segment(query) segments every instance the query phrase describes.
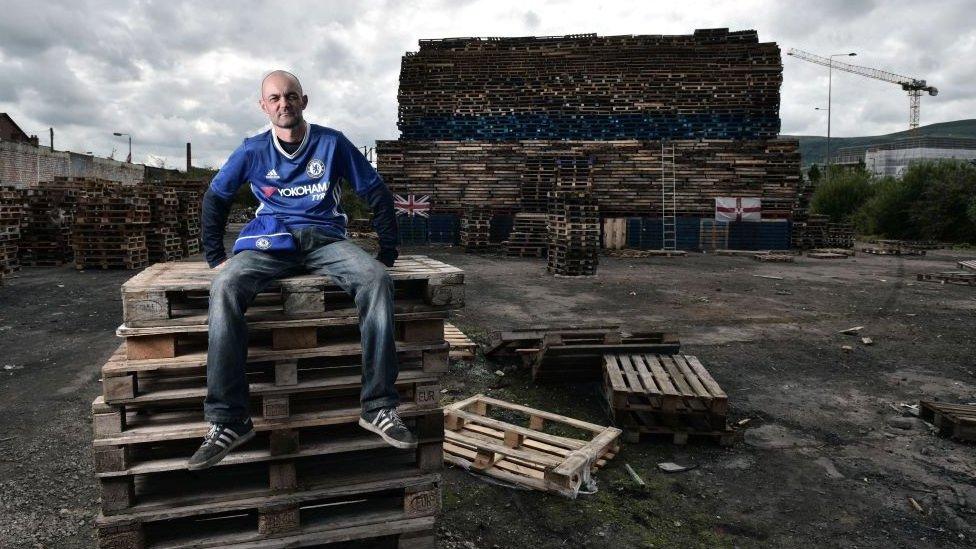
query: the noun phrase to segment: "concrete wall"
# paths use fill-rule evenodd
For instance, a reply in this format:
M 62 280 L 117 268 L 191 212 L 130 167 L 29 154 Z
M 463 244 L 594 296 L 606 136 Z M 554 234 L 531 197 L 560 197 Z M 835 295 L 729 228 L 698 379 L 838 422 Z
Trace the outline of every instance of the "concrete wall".
M 64 151 L 52 151 L 47 147 L 37 146 L 9 141 L 0 141 L 0 181 L 8 183 L 19 183 L 28 185 L 51 180 L 57 176 L 98 178 L 132 184 L 142 182 L 145 176 L 145 166 Z

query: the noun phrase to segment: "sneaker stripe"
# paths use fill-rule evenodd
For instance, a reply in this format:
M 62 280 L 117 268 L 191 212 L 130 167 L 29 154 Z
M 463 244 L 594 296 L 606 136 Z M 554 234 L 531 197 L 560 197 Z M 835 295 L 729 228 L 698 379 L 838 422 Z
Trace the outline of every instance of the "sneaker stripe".
M 214 444 L 222 448 L 227 448 L 227 443 L 220 439 L 215 439 Z
M 219 435 L 218 439 L 228 444 L 232 443 L 236 438 L 239 438 L 236 436 L 230 436 L 226 430 L 225 432 L 223 432 Z

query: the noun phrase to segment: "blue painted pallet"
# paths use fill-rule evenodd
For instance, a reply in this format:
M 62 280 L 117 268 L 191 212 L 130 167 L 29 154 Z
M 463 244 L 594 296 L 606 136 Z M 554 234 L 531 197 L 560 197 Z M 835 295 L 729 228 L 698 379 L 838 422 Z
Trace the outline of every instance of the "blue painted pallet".
M 574 115 L 550 115 L 538 113 L 513 115 L 479 116 L 466 115 L 450 116 L 430 116 L 397 123 L 405 140 L 469 140 L 502 141 L 534 139 L 589 140 L 640 139 L 644 140 L 673 139 L 757 139 L 776 138 L 780 128 L 780 119 L 774 116 L 731 114 L 692 113 L 686 114 Z

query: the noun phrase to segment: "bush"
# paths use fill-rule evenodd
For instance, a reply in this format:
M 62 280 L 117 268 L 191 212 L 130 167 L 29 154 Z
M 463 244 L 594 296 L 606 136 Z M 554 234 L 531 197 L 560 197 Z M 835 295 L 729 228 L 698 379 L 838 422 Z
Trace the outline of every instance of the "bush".
M 859 231 L 863 234 L 882 235 L 889 238 L 906 239 L 914 238 L 918 231 L 914 224 L 910 214 L 917 194 L 902 180 L 888 177 L 876 181 L 873 185 L 873 191 L 872 195 L 855 214 L 854 221 Z
M 948 160 L 931 162 L 921 162 L 910 165 L 903 178 L 904 183 L 916 197 L 910 212 L 911 224 L 917 228 L 917 238 L 950 242 L 976 242 L 976 221 L 971 218 L 970 211 L 976 192 L 976 167 L 967 162 Z
M 829 179 L 820 182 L 815 189 L 811 202 L 811 210 L 815 213 L 829 216 L 831 222 L 841 222 L 848 221 L 853 215 L 873 194 L 872 177 L 864 170 L 847 171 L 831 167 Z

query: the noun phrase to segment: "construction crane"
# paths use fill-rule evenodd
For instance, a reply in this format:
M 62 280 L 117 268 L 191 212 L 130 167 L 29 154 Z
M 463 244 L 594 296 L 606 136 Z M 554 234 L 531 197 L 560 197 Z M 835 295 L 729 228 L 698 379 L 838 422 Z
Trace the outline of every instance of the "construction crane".
M 923 91 L 934 97 L 938 94 L 938 89 L 933 86 L 928 86 L 925 80 L 904 76 L 883 70 L 866 67 L 835 61 L 798 49 L 792 48 L 788 51 L 788 55 L 813 63 L 880 80 L 897 84 L 908 93 L 910 101 L 910 124 L 909 129 L 913 130 L 918 127 L 920 115 L 920 98 Z

